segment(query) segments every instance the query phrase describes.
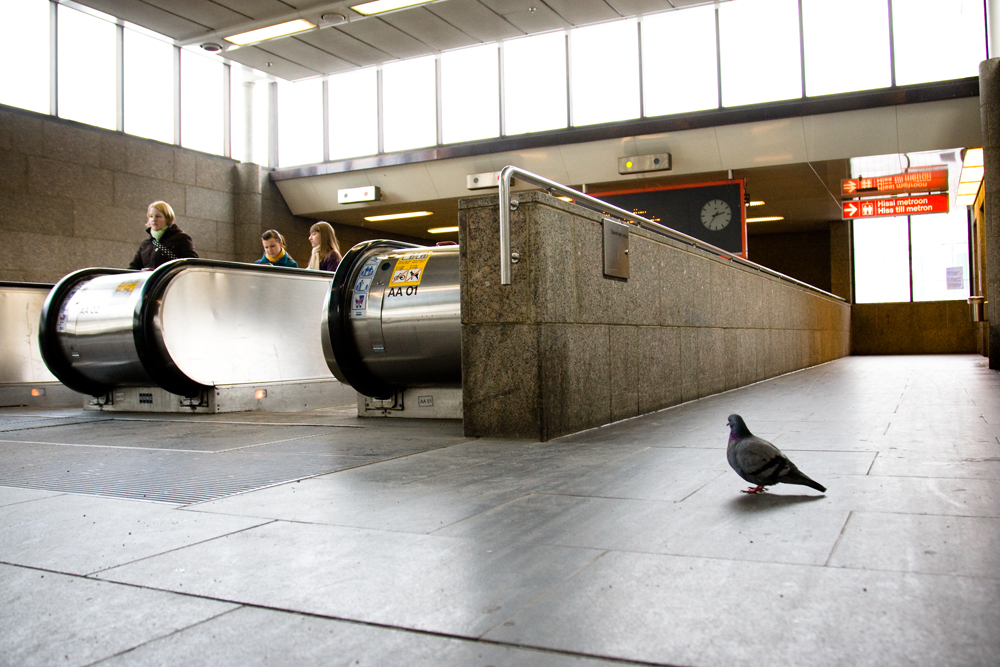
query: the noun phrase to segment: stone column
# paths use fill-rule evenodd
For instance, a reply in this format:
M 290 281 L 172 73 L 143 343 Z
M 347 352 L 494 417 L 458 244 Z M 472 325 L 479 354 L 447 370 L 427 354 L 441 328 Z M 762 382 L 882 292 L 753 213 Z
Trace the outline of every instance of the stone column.
M 986 293 L 991 295 L 987 308 L 989 346 L 990 350 L 989 365 L 990 369 L 1000 369 L 1000 300 L 995 296 L 1000 294 L 1000 224 L 1000 58 L 994 58 L 980 63 L 980 103 L 985 166 L 984 186 L 985 190 L 984 220 L 985 224 L 985 264 Z
M 252 262 L 262 255 L 260 237 L 262 230 L 262 193 L 261 180 L 266 177 L 266 172 L 257 164 L 245 162 L 234 166 L 236 171 L 234 245 L 235 261 Z
M 853 268 L 851 250 L 851 221 L 847 220 L 830 222 L 831 293 L 852 302 L 852 276 Z

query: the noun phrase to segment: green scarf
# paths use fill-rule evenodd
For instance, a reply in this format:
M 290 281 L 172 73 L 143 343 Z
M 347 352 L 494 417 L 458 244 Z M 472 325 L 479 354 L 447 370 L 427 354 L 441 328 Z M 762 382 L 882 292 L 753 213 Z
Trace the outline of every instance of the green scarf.
M 157 231 L 150 228 L 150 234 L 156 241 L 160 241 L 163 236 L 169 227 L 168 225 Z

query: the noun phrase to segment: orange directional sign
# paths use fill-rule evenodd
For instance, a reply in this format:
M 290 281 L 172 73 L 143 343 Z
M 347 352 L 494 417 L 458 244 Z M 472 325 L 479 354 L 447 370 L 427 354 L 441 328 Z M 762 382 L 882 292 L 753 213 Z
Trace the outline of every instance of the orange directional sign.
M 949 211 L 948 194 L 933 194 L 902 197 L 842 202 L 843 219 L 852 219 L 889 216 L 897 216 L 936 213 L 945 213 Z
M 948 169 L 933 169 L 935 170 L 916 171 L 886 176 L 866 178 L 848 179 L 842 180 L 842 196 L 853 197 L 926 191 L 943 190 L 948 189 Z

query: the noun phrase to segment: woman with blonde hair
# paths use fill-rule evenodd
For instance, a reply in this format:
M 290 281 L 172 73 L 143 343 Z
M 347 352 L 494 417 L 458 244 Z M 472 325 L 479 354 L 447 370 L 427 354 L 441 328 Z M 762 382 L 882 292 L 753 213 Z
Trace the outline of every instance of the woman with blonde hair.
M 328 222 L 320 221 L 311 226 L 308 238 L 312 246 L 312 254 L 307 268 L 320 271 L 334 272 L 339 264 L 342 257 L 334 229 Z
M 176 216 L 171 206 L 166 201 L 156 201 L 149 205 L 147 212 L 146 232 L 149 236 L 143 241 L 128 268 L 145 270 L 154 269 L 163 264 L 174 259 L 199 257 L 195 251 L 191 237 L 180 229 L 174 222 Z

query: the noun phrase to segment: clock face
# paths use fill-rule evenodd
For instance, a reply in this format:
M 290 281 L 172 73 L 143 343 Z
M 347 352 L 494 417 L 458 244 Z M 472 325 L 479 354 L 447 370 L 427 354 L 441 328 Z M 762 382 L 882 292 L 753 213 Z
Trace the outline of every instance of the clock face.
M 724 229 L 730 222 L 732 218 L 732 211 L 730 205 L 721 199 L 714 199 L 709 201 L 701 208 L 700 218 L 701 222 L 708 230 L 715 231 Z

